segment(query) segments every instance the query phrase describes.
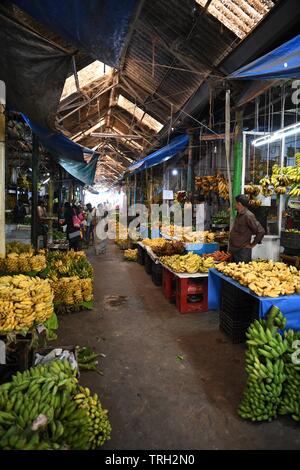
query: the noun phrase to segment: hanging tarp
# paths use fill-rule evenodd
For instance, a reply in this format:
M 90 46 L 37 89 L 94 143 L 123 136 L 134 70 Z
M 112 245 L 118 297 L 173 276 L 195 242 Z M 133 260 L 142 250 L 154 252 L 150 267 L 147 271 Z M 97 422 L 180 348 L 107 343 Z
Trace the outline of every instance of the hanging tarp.
M 61 155 L 71 161 L 84 162 L 84 153 L 89 154 L 93 154 L 93 151 L 74 142 L 62 134 L 52 131 L 45 129 L 33 122 L 27 117 L 23 115 L 25 122 L 30 126 L 32 130 L 37 136 L 42 145 L 49 151 L 55 155 Z
M 149 155 L 143 159 L 133 164 L 128 167 L 127 172 L 131 173 L 141 171 L 152 167 L 159 164 L 163 163 L 168 160 L 185 150 L 188 145 L 189 141 L 189 136 L 185 134 L 177 137 L 172 140 L 169 144 L 162 148 Z
M 24 113 L 37 123 L 46 128 L 54 128 L 54 121 L 64 84 L 70 67 L 71 57 L 55 47 L 41 37 L 0 12 L 0 42 L 1 46 L 0 63 L 0 80 L 5 81 L 7 93 L 7 101 L 10 107 Z
M 55 156 L 55 158 L 59 164 L 63 168 L 72 176 L 87 185 L 92 185 L 94 182 L 95 175 L 99 154 L 93 156 L 88 164 L 84 162 L 79 162 L 71 160 L 65 157 L 59 156 Z
M 229 78 L 238 79 L 258 79 L 262 80 L 269 79 L 275 79 L 279 78 L 286 79 L 299 78 L 300 74 L 300 35 L 299 35 L 277 48 L 273 51 L 265 55 L 245 66 L 239 69 L 229 76 Z
M 129 30 L 130 24 L 134 16 L 137 4 L 137 0 L 9 0 L 34 18 L 50 28 L 73 45 L 84 50 L 94 58 L 99 60 L 113 67 L 118 67 L 125 39 Z

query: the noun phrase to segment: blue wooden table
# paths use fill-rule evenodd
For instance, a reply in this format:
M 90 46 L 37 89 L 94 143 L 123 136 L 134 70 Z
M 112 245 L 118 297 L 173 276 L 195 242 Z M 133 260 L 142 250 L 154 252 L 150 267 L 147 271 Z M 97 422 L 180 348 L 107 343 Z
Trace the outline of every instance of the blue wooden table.
M 300 295 L 297 294 L 281 296 L 276 298 L 266 297 L 259 297 L 249 290 L 249 288 L 243 286 L 233 279 L 223 274 L 215 269 L 209 269 L 208 286 L 208 306 L 209 310 L 220 310 L 222 281 L 224 280 L 235 286 L 251 296 L 255 297 L 259 303 L 259 317 L 262 318 L 266 315 L 270 308 L 274 305 L 278 307 L 286 318 L 287 320 L 287 324 L 286 329 L 291 328 L 295 330 L 300 330 Z

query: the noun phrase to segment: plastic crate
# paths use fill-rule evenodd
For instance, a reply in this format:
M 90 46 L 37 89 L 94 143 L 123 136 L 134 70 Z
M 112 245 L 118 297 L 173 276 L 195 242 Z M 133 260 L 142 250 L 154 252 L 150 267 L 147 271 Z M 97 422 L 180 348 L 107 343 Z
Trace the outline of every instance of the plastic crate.
M 185 246 L 187 252 L 191 252 L 199 255 L 212 253 L 219 250 L 219 244 L 217 243 L 186 243 Z
M 162 286 L 162 279 L 163 275 L 162 272 L 162 268 L 161 264 L 157 264 L 153 262 L 152 266 L 152 270 L 151 274 L 153 283 L 157 286 Z
M 222 281 L 221 300 L 221 310 L 232 320 L 242 323 L 247 323 L 249 324 L 256 319 L 259 315 L 259 302 L 256 298 L 230 283 L 224 280 Z
M 228 314 L 221 310 L 219 316 L 219 326 L 222 331 L 231 339 L 232 343 L 244 343 L 246 340 L 246 334 L 247 330 L 251 323 L 251 321 L 245 322 L 234 321 Z
M 145 249 L 139 245 L 137 245 L 138 253 L 138 263 L 141 265 L 145 265 Z
M 150 275 L 152 274 L 152 264 L 154 264 L 152 260 L 148 254 L 149 253 L 145 252 L 145 265 L 144 263 L 146 273 Z
M 291 232 L 283 232 L 285 231 L 281 232 L 280 244 L 285 248 L 291 249 L 300 252 L 300 234 Z

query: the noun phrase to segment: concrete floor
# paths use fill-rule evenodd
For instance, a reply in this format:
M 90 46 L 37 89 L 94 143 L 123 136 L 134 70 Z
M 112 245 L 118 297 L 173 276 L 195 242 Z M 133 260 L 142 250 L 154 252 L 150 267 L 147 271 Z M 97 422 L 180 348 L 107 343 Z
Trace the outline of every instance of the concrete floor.
M 281 418 L 272 423 L 254 424 L 242 421 L 235 413 L 245 385 L 244 360 L 245 346 L 232 344 L 218 328 L 218 316 L 214 313 L 181 315 L 163 296 L 160 288 L 155 286 L 140 264 L 122 261 L 122 252 L 114 245 L 110 243 L 107 254 L 91 257 L 95 272 L 95 310 L 60 317 L 59 344 L 64 345 L 72 344 L 88 345 L 107 356 L 101 359 L 102 376 L 92 372 L 84 372 L 81 377 L 82 383 L 90 387 L 100 395 L 103 404 L 108 410 L 113 429 L 112 438 L 102 449 L 111 449 L 300 449 L 300 428 L 289 418 Z

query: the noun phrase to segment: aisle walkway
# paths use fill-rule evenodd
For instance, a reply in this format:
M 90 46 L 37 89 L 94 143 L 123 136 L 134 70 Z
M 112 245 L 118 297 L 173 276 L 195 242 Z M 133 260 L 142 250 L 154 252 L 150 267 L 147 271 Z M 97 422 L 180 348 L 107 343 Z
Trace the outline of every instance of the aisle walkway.
M 218 329 L 217 315 L 213 313 L 181 315 L 165 300 L 159 287 L 155 287 L 142 266 L 134 263 L 123 262 L 121 251 L 112 243 L 107 254 L 96 257 L 91 256 L 95 271 L 95 307 L 93 311 L 74 314 L 60 318 L 60 333 L 58 343 L 62 345 L 74 344 L 89 345 L 107 356 L 101 360 L 102 376 L 89 372 L 82 373 L 82 382 L 100 394 L 104 406 L 109 409 L 113 430 L 111 441 L 104 446 L 108 449 L 275 449 L 300 448 L 300 428 L 288 418 L 281 418 L 274 423 L 254 424 L 243 422 L 236 416 L 236 408 L 241 396 L 245 381 L 244 366 L 244 346 L 231 344 Z

